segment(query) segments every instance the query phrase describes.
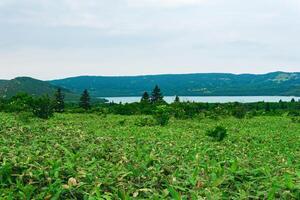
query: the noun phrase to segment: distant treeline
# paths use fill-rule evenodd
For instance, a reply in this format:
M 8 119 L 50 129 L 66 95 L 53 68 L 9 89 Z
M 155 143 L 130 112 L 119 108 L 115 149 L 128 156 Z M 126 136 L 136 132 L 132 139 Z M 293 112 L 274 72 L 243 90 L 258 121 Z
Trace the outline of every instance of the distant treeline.
M 207 103 L 181 102 L 179 97 L 177 95 L 174 102 L 169 104 L 164 101 L 164 98 L 159 86 L 155 86 L 151 93 L 145 92 L 141 98 L 141 102 L 131 103 L 103 103 L 91 102 L 91 99 L 88 90 L 84 90 L 77 104 L 75 103 L 65 103 L 64 99 L 64 95 L 61 89 L 58 89 L 56 93 L 53 97 L 48 96 L 38 97 L 34 97 L 27 94 L 19 94 L 9 99 L 0 99 L 0 111 L 5 112 L 15 112 L 19 113 L 24 112 L 28 112 L 40 118 L 46 119 L 52 116 L 54 112 L 63 113 L 96 113 L 105 115 L 109 114 L 130 115 L 155 115 L 159 113 L 180 119 L 191 118 L 197 115 L 202 115 L 207 117 L 216 118 L 223 116 L 233 116 L 239 118 L 243 118 L 247 116 L 266 115 L 281 115 L 284 113 L 295 116 L 300 116 L 300 102 L 293 99 L 291 102 L 285 102 L 281 101 L 273 103 L 269 102 L 243 103 L 233 102 L 235 103 Z

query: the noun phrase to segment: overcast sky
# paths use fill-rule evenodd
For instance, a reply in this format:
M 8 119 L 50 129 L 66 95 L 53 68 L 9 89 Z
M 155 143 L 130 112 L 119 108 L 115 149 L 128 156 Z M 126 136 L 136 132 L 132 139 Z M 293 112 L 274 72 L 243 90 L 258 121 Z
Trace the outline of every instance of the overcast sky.
M 18 76 L 30 76 L 42 79 L 51 79 L 79 75 L 130 75 L 147 74 L 209 72 L 255 73 L 261 73 L 280 70 L 285 71 L 300 71 L 300 0 L 294 0 L 139 0 L 0 0 L 0 78 L 12 78 Z

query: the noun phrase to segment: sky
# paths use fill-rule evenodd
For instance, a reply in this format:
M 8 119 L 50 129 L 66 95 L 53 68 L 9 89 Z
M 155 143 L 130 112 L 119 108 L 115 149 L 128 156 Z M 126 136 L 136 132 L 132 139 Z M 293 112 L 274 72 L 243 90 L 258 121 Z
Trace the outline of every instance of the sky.
M 264 73 L 274 71 L 284 71 L 291 72 L 300 71 L 300 0 L 294 0 L 138 0 L 0 0 L 0 79 L 9 79 L 19 76 L 29 76 L 45 80 L 82 75 L 130 75 L 223 72 L 238 73 Z

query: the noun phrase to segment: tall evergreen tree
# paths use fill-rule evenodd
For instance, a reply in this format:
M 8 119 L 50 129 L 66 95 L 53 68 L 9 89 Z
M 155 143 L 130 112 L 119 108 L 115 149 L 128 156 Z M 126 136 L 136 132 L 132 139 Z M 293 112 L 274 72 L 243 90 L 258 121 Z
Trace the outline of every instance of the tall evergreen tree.
M 268 101 L 265 105 L 265 110 L 266 112 L 270 112 L 271 110 L 270 103 Z
M 150 101 L 150 97 L 148 93 L 149 92 L 144 92 L 142 98 L 141 99 L 141 103 L 149 103 Z
M 181 102 L 180 101 L 180 100 L 179 96 L 176 95 L 174 102 L 177 103 Z
M 156 103 L 164 101 L 163 100 L 163 94 L 161 92 L 160 87 L 159 89 L 158 85 L 156 85 L 152 92 L 151 101 L 152 103 Z
M 55 95 L 54 110 L 57 112 L 64 112 L 65 105 L 64 100 L 64 94 L 62 92 L 61 88 L 58 88 L 57 93 L 56 91 Z
M 90 101 L 90 96 L 87 89 L 85 89 L 82 94 L 81 99 L 80 97 L 80 101 L 79 105 L 81 109 L 82 108 L 86 110 L 90 109 L 91 108 Z

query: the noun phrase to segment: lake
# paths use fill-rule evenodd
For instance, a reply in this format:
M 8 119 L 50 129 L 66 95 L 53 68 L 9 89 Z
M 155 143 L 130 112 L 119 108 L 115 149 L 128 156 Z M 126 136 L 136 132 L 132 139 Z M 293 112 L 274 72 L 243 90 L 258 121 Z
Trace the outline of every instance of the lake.
M 180 96 L 180 100 L 183 101 L 197 102 L 220 103 L 236 102 L 247 103 L 264 101 L 267 102 L 279 102 L 280 100 L 285 101 L 291 101 L 293 97 L 296 101 L 300 101 L 300 97 L 286 96 Z M 109 102 L 120 103 L 120 102 L 125 103 L 130 103 L 139 102 L 141 98 L 142 97 L 105 97 Z M 175 96 L 167 96 L 163 98 L 166 102 L 170 103 L 174 102 Z

